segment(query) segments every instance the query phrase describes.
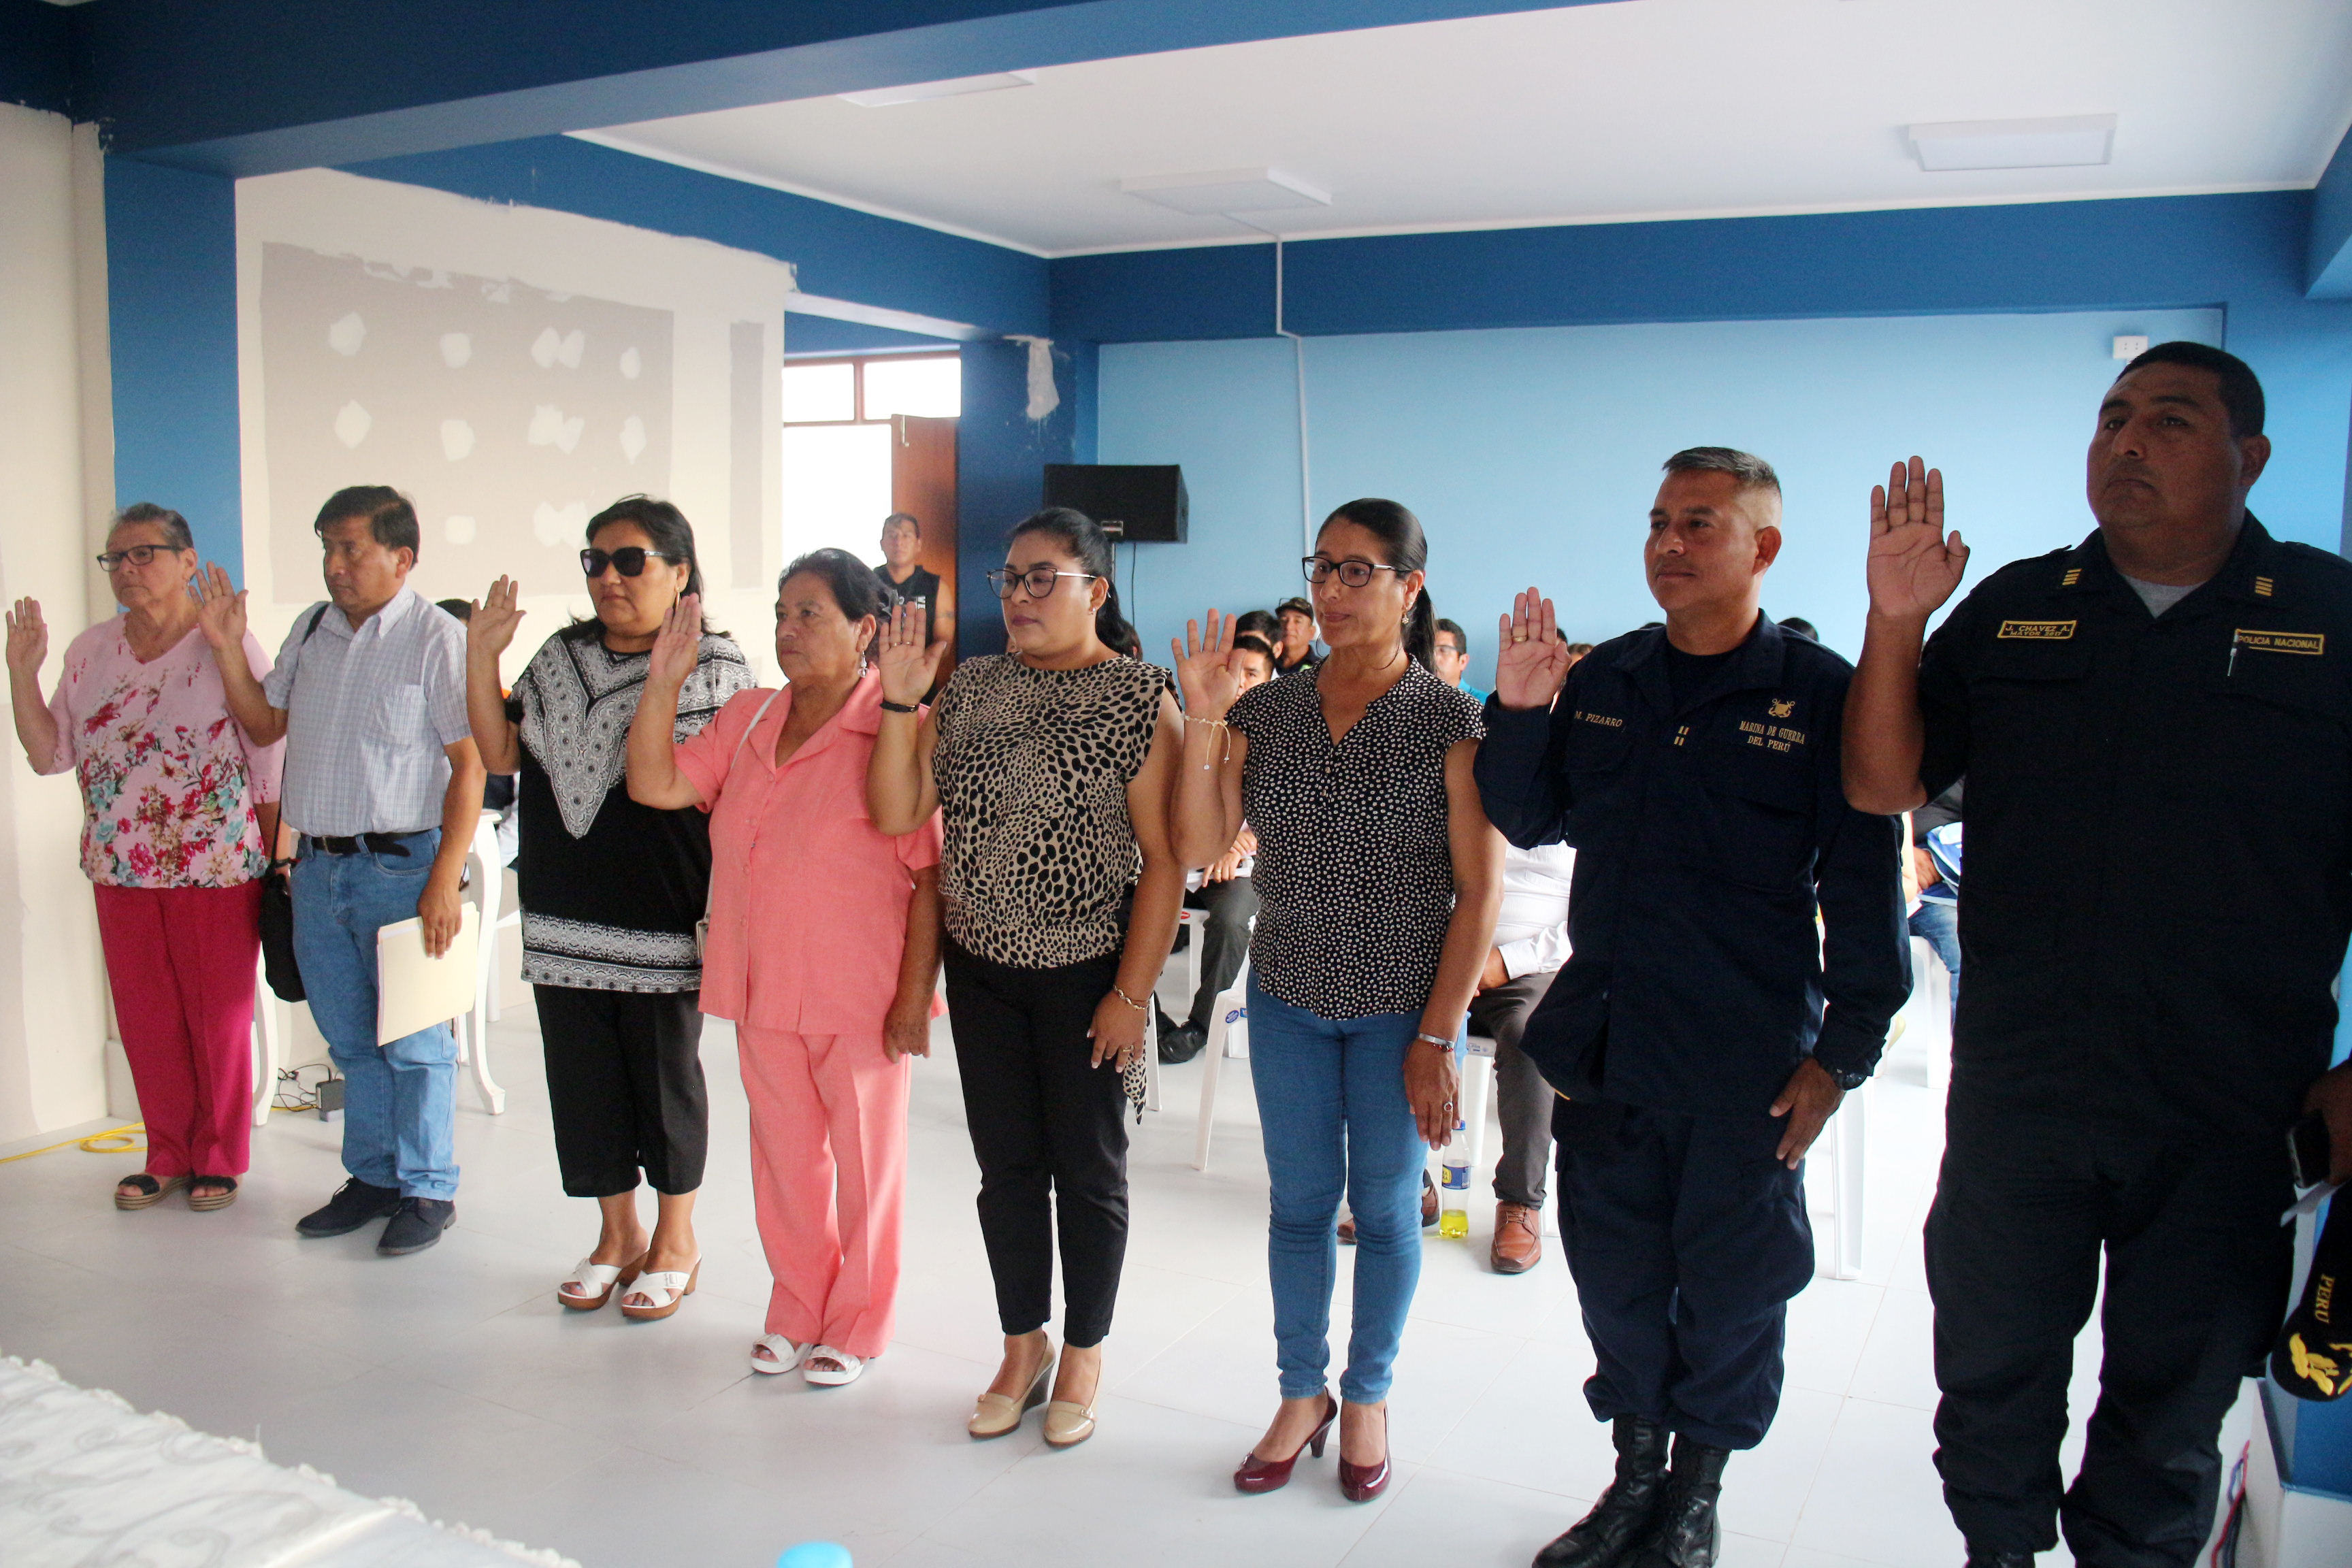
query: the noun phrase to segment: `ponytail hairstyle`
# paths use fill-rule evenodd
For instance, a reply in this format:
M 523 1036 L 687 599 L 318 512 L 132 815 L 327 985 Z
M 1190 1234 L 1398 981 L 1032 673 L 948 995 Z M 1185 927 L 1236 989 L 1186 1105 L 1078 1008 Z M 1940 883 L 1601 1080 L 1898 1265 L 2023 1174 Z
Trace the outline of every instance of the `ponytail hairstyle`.
M 1098 523 L 1076 509 L 1051 506 L 1030 515 L 1014 528 L 1011 540 L 1040 533 L 1060 542 L 1084 570 L 1100 579 L 1107 588 L 1106 598 L 1096 613 L 1096 637 L 1108 647 L 1118 649 L 1136 637 L 1121 613 L 1116 577 L 1116 552 L 1108 535 Z
M 1387 550 L 1387 563 L 1400 575 L 1426 571 L 1427 547 L 1424 531 L 1416 516 L 1400 502 L 1370 497 L 1351 501 L 1333 510 L 1322 526 L 1327 530 L 1333 522 L 1347 521 L 1381 538 Z M 1426 668 L 1431 666 L 1434 647 L 1435 620 L 1433 604 L 1424 585 L 1409 608 L 1403 625 L 1404 653 Z

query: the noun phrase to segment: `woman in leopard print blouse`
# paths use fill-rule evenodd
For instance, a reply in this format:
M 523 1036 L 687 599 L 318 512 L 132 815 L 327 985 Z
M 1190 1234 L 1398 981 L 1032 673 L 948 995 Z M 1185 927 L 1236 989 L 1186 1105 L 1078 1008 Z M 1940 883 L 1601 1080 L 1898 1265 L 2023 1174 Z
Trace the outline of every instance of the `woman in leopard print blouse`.
M 1101 1351 L 1115 1303 L 1128 1227 L 1124 1074 L 1139 1074 L 1150 993 L 1171 943 L 1184 880 L 1169 845 L 1168 808 L 1181 738 L 1164 671 L 1112 651 L 1121 630 L 1109 541 L 1097 523 L 1072 510 L 1047 509 L 1014 530 L 1003 571 L 992 573 L 1013 651 L 963 660 L 927 717 L 916 711 L 940 660 L 918 605 L 898 608 L 882 641 L 884 713 L 868 774 L 869 815 L 885 834 L 942 811 L 945 837 L 940 879 L 949 1006 L 970 1131 L 982 1173 L 978 1205 L 1006 1341 L 1003 1365 L 967 1424 L 973 1436 L 1003 1436 L 1042 1398 L 1055 1358 L 1046 1333 L 1057 1222 L 1064 1279 L 1064 1346 L 1044 1425 L 1047 1443 L 1065 1447 L 1091 1436 Z

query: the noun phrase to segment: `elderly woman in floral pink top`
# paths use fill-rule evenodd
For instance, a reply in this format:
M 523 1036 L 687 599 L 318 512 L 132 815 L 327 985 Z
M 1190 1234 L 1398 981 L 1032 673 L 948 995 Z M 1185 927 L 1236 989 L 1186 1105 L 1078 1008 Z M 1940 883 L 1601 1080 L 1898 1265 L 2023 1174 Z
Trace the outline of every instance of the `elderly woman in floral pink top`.
M 21 598 L 7 616 L 6 657 L 16 731 L 37 773 L 77 772 L 87 808 L 80 863 L 92 882 L 115 1009 L 147 1131 L 147 1168 L 117 1185 L 116 1205 L 139 1209 L 185 1185 L 192 1209 L 216 1209 L 233 1202 L 247 1165 L 254 1095 L 250 1050 L 261 887 L 275 837 L 281 745 L 256 746 L 236 724 L 187 587 L 199 564 L 186 521 L 177 511 L 141 503 L 120 514 L 99 561 L 124 613 L 84 631 L 68 647 L 55 696 L 45 702 L 37 684 L 48 640 L 38 603 Z M 244 655 L 257 677 L 268 668 L 260 644 L 248 633 Z

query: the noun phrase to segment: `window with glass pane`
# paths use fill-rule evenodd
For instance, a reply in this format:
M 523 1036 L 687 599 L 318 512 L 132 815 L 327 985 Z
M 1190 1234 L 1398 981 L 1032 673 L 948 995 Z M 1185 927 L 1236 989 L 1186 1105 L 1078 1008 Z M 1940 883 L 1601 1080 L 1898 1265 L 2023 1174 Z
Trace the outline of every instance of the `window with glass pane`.
M 959 417 L 961 393 L 960 360 L 954 357 L 877 359 L 864 363 L 864 417 L 872 421 L 901 415 L 927 417 Z
M 846 362 L 788 364 L 782 371 L 782 416 L 784 423 L 845 422 L 856 419 L 856 364 Z

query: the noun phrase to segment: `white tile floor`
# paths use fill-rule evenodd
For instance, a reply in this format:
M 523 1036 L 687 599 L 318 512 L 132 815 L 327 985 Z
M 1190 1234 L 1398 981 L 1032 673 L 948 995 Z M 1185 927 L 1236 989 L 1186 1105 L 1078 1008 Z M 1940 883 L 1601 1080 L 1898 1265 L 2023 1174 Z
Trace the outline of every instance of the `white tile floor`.
M 1523 1564 L 1607 1483 L 1611 1449 L 1578 1392 L 1591 1362 L 1558 1245 L 1530 1275 L 1499 1278 L 1484 1267 L 1491 1204 L 1475 1202 L 1468 1245 L 1432 1238 L 1392 1398 L 1397 1483 L 1372 1506 L 1344 1503 L 1323 1460 L 1271 1498 L 1240 1498 L 1227 1478 L 1270 1414 L 1275 1384 L 1264 1260 L 1265 1174 L 1246 1069 L 1226 1074 L 1213 1172 L 1190 1168 L 1199 1066 L 1167 1074 L 1167 1107 L 1135 1135 L 1132 1238 L 1097 1438 L 1068 1453 L 1045 1450 L 1033 1418 L 1016 1437 L 973 1444 L 961 1425 L 1000 1346 L 971 1199 L 975 1180 L 943 1024 L 913 1099 L 906 1279 L 897 1344 L 856 1385 L 831 1391 L 747 1372 L 769 1285 L 751 1218 L 744 1107 L 727 1026 L 705 1037 L 714 1104 L 713 1152 L 700 1212 L 702 1290 L 666 1323 L 562 1311 L 552 1287 L 593 1237 L 593 1207 L 559 1194 L 530 1009 L 521 1004 L 494 1035 L 510 1110 L 494 1120 L 461 1093 L 459 1223 L 432 1252 L 380 1259 L 372 1230 L 324 1243 L 298 1241 L 291 1224 L 339 1183 L 338 1128 L 283 1113 L 260 1135 L 243 1201 L 223 1213 L 114 1211 L 107 1189 L 131 1162 L 68 1151 L 0 1166 L 0 1351 L 49 1359 L 67 1376 L 221 1434 L 257 1437 L 276 1461 L 312 1463 L 362 1493 L 408 1496 L 430 1514 L 563 1552 L 592 1568 L 762 1568 L 797 1540 L 841 1540 L 864 1565 L 1087 1564 Z M 1873 1092 L 1865 1278 L 1817 1281 L 1792 1304 L 1785 1402 L 1768 1442 L 1732 1464 L 1724 1506 L 1727 1568 L 1952 1568 L 1961 1558 L 1931 1470 L 1929 1319 L 1916 1239 L 1942 1138 L 1917 1044 L 1896 1047 Z M 2078 1415 L 2096 1361 L 2095 1331 L 2082 1347 Z

